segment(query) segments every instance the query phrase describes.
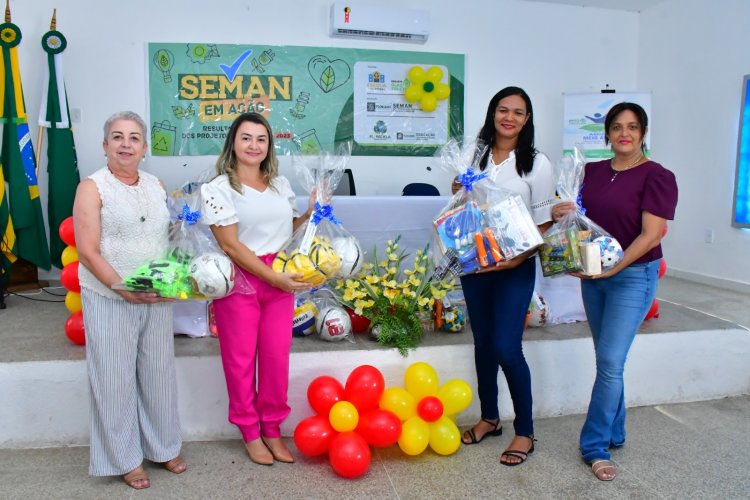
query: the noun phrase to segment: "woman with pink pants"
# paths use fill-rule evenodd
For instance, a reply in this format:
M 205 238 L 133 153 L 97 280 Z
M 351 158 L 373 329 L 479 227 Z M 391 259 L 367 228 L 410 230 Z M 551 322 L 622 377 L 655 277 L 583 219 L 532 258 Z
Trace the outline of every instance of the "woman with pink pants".
M 247 113 L 239 116 L 230 127 L 225 143 L 216 165 L 217 177 L 202 187 L 203 219 L 210 227 L 219 244 L 254 288 L 255 294 L 233 294 L 214 302 L 216 321 L 220 336 L 219 341 L 229 400 L 229 420 L 240 429 L 248 454 L 253 462 L 264 465 L 272 465 L 274 460 L 291 464 L 294 458 L 281 439 L 280 425 L 290 412 L 287 400 L 292 323 L 295 291 L 310 289 L 310 285 L 296 280 L 302 275 L 274 272 L 270 266 L 275 256 L 299 225 L 309 218 L 312 207 L 302 216 L 297 215 L 295 196 L 287 179 L 278 174 L 278 162 L 274 151 L 273 134 L 267 121 L 259 114 Z

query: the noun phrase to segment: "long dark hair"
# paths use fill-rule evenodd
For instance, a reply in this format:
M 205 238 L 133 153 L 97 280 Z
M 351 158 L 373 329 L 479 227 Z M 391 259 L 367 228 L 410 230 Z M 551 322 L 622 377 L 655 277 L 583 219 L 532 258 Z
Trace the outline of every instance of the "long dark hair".
M 609 145 L 609 131 L 612 123 L 621 112 L 628 111 L 632 111 L 635 115 L 641 128 L 641 148 L 644 153 L 647 148 L 645 141 L 645 137 L 648 127 L 648 117 L 643 107 L 638 104 L 630 102 L 622 102 L 613 106 L 608 112 L 605 118 L 605 145 Z
M 506 97 L 515 95 L 519 96 L 524 100 L 529 117 L 519 134 L 517 144 L 515 149 L 516 167 L 519 176 L 524 176 L 531 172 L 537 151 L 534 145 L 534 127 L 532 103 L 527 93 L 519 87 L 509 86 L 499 91 L 490 101 L 488 106 L 484 125 L 480 130 L 477 138 L 487 144 L 488 149 L 479 162 L 481 170 L 486 169 L 489 153 L 495 144 L 496 132 L 494 118 L 499 101 Z
M 266 186 L 273 187 L 272 182 L 278 175 L 278 161 L 275 152 L 273 135 L 270 124 L 262 115 L 255 113 L 243 113 L 236 118 L 230 127 L 224 145 L 216 163 L 216 169 L 217 175 L 227 174 L 232 188 L 242 194 L 242 186 L 236 170 L 237 162 L 234 150 L 234 143 L 238 129 L 243 122 L 250 122 L 262 125 L 265 127 L 268 137 L 268 152 L 266 158 L 261 162 L 260 169 L 264 182 Z

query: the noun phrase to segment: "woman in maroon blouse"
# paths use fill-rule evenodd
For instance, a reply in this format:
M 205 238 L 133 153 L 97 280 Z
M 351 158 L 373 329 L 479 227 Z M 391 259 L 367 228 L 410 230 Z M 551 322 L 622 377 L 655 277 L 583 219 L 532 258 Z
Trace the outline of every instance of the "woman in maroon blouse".
M 654 299 L 657 285 L 659 262 L 662 256 L 660 243 L 667 220 L 674 218 L 678 190 L 674 174 L 659 164 L 646 158 L 644 139 L 648 125 L 646 112 L 638 104 L 623 102 L 610 109 L 605 120 L 605 143 L 610 143 L 614 154 L 612 159 L 587 164 L 580 199 L 587 216 L 617 239 L 624 250 L 624 257 L 615 267 L 597 276 L 582 276 L 582 296 L 594 343 L 597 371 L 587 415 L 580 437 L 580 449 L 584 460 L 592 466 L 592 470 L 598 479 L 605 481 L 614 479 L 616 472 L 608 449 L 624 446 L 625 440 L 625 408 L 623 374 L 627 355 L 638 329 Z M 574 203 L 567 202 L 555 205 L 551 211 L 555 221 L 576 207 Z

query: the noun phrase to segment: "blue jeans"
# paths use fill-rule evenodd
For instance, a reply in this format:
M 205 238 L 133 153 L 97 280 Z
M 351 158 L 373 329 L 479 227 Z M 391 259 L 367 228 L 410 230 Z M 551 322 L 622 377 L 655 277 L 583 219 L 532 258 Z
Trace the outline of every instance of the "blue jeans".
M 461 280 L 474 338 L 476 367 L 482 418 L 492 420 L 499 419 L 498 400 L 498 366 L 502 367 L 509 387 L 515 413 L 514 428 L 517 435 L 528 436 L 533 434 L 531 380 L 529 368 L 522 351 L 522 339 L 526 317 L 534 287 L 536 271 L 535 259 L 531 258 L 514 269 L 463 276 Z
M 596 359 L 596 376 L 586 419 L 580 435 L 580 449 L 585 462 L 610 458 L 609 448 L 623 446 L 626 437 L 625 426 L 626 410 L 625 406 L 623 373 L 627 355 L 637 332 L 654 299 L 657 285 L 659 260 L 646 263 L 631 265 L 610 278 L 598 280 L 583 279 L 581 287 L 584 306 L 592 334 Z

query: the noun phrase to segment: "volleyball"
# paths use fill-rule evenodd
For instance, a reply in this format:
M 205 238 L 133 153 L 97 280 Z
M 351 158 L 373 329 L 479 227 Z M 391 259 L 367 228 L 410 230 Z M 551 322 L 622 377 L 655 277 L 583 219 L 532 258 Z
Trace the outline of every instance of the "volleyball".
M 304 300 L 297 300 L 294 311 L 292 333 L 296 336 L 307 336 L 315 332 L 317 309 L 311 301 L 302 299 Z
M 443 318 L 442 329 L 447 332 L 456 333 L 463 331 L 466 323 L 466 319 L 465 314 L 461 308 L 457 306 L 451 306 L 443 309 L 442 318 Z
M 339 237 L 332 240 L 331 245 L 341 261 L 341 266 L 339 271 L 337 277 L 342 278 L 347 278 L 355 275 L 360 271 L 362 264 L 362 253 L 358 241 L 353 237 Z
M 322 339 L 333 342 L 342 340 L 351 333 L 351 322 L 349 316 L 343 308 L 336 306 L 328 306 L 319 311 L 316 323 L 316 328 Z
M 533 327 L 541 327 L 547 322 L 548 312 L 548 307 L 543 297 L 536 292 L 533 292 L 532 298 L 529 309 L 529 313 L 528 326 Z
M 200 294 L 209 298 L 218 298 L 223 297 L 230 293 L 234 285 L 234 267 L 232 262 L 227 255 L 216 252 L 211 252 L 200 255 L 192 260 L 189 265 L 189 272 L 196 284 Z
M 603 269 L 608 269 L 614 267 L 623 258 L 624 254 L 621 246 L 617 240 L 609 236 L 601 236 L 593 240 L 600 245 L 600 252 Z

